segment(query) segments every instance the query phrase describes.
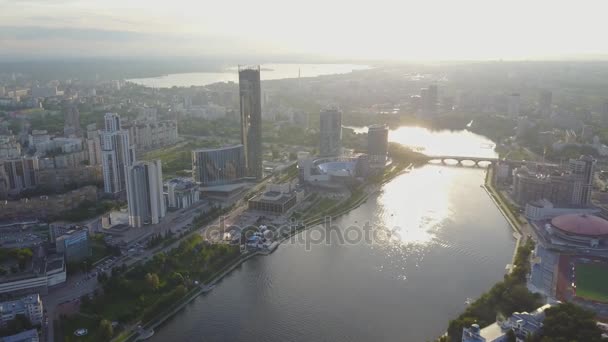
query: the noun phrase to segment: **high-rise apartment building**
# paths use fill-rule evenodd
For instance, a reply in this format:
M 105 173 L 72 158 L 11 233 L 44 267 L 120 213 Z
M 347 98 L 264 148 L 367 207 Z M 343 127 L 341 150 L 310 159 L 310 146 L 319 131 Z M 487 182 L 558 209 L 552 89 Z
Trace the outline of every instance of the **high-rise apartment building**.
M 162 169 L 162 165 L 160 160 L 156 160 L 149 162 L 138 162 L 129 167 L 127 171 L 127 197 L 129 216 L 129 224 L 133 227 L 141 227 L 147 224 L 158 224 L 165 215 L 166 211 L 165 202 L 163 196 Z
M 260 180 L 263 176 L 263 169 L 262 162 L 263 158 L 262 141 L 262 124 L 261 101 L 260 69 L 259 66 L 254 68 L 243 68 L 239 67 L 239 83 L 240 103 L 241 125 L 241 140 L 244 147 L 247 178 L 248 177 L 254 178 Z
M 135 162 L 135 155 L 134 146 L 130 143 L 128 131 L 121 129 L 120 116 L 115 113 L 107 113 L 104 118 L 105 124 L 105 129 L 100 132 L 101 154 L 102 160 L 104 187 L 104 192 L 108 194 L 118 195 L 122 193 L 126 190 L 126 170 Z
M 319 130 L 320 138 L 320 156 L 325 157 L 340 156 L 342 152 L 342 112 L 337 109 L 325 109 L 320 112 L 320 132 Z

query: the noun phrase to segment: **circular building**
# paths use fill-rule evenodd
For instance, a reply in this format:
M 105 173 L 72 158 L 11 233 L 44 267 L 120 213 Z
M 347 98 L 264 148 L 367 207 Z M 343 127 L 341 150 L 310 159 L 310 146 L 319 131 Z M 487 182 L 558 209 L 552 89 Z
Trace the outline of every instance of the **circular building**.
M 593 247 L 608 246 L 608 221 L 602 218 L 593 215 L 583 214 L 567 214 L 555 217 L 551 221 L 551 230 L 552 234 L 571 243 Z

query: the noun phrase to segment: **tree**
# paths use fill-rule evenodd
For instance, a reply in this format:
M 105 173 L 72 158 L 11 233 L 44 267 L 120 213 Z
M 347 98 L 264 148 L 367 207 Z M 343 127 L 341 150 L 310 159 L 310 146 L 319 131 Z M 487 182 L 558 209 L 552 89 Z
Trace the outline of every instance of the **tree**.
M 114 333 L 113 329 L 112 324 L 109 320 L 103 319 L 100 321 L 99 328 L 99 333 L 103 340 L 109 341 L 112 337 Z
M 571 303 L 564 303 L 550 308 L 545 311 L 546 316 L 543 325 L 542 333 L 539 337 L 538 341 L 567 342 L 573 341 L 598 342 L 602 340 L 601 336 L 602 332 L 596 325 L 596 319 L 594 313 Z
M 155 291 L 159 288 L 160 282 L 158 275 L 155 273 L 147 273 L 145 277 L 146 284 L 147 284 L 150 290 Z

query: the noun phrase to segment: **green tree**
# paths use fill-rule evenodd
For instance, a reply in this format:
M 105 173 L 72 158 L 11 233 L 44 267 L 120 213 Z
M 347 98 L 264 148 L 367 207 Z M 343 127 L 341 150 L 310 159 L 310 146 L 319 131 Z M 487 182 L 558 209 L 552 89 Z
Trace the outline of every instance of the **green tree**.
M 145 277 L 146 285 L 147 283 L 148 287 L 151 291 L 155 291 L 159 288 L 160 284 L 160 281 L 158 275 L 155 273 L 147 273 Z
M 539 337 L 539 341 L 566 342 L 576 341 L 581 342 L 598 342 L 602 340 L 601 336 L 602 332 L 596 325 L 596 318 L 594 313 L 571 303 L 563 303 L 550 308 L 545 311 L 546 316 L 543 325 L 542 333 Z
M 109 320 L 105 319 L 100 320 L 99 329 L 99 333 L 101 338 L 106 341 L 109 341 L 112 337 L 114 333 L 113 329 L 112 324 Z

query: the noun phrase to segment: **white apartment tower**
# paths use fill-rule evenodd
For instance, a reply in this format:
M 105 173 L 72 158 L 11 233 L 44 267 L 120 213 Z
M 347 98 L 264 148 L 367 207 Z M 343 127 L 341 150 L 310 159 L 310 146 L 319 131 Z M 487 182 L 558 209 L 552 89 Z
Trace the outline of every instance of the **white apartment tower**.
M 128 131 L 121 129 L 120 120 L 120 116 L 115 113 L 107 113 L 104 119 L 106 128 L 99 133 L 100 140 L 104 185 L 104 192 L 108 194 L 118 195 L 122 193 L 126 190 L 126 171 L 135 161 L 135 155 L 134 146 L 130 143 Z
M 158 224 L 161 218 L 165 216 L 166 212 L 165 204 L 163 194 L 162 171 L 162 165 L 160 159 L 148 162 L 138 162 L 129 167 L 127 171 L 127 198 L 129 214 L 129 224 L 133 227 L 141 227 L 147 224 Z

